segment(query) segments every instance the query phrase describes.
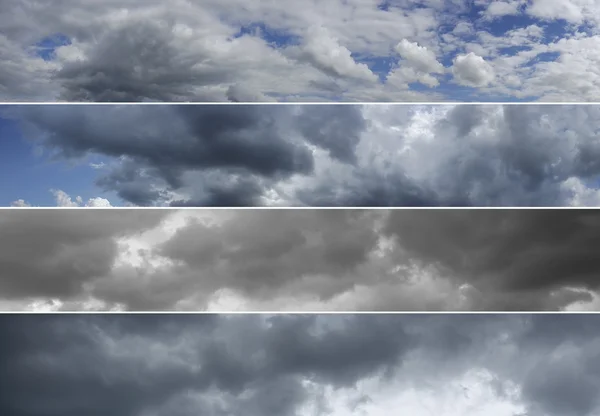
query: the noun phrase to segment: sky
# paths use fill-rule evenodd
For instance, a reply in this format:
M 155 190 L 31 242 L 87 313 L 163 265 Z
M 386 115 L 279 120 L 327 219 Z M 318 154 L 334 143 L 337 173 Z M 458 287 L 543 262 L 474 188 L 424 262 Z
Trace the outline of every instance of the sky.
M 148 209 L 87 209 L 14 209 L 0 211 L 0 310 L 25 311 L 302 311 L 600 311 L 599 286 L 600 259 L 597 254 L 600 231 L 600 210 L 479 210 L 361 210 L 353 209 L 330 210 Z
M 316 105 L 117 105 L 0 105 L 0 174 L 11 179 L 0 183 L 0 206 L 56 206 L 329 207 L 378 207 L 599 206 L 600 142 L 600 105 L 471 105 L 331 104 Z
M 596 101 L 600 93 L 600 5 L 594 0 L 297 0 L 283 2 L 254 0 L 174 0 L 167 3 L 161 0 L 63 0 L 47 3 L 31 0 L 13 0 L 4 5 L 0 23 L 0 101 L 109 101 L 113 102 L 172 101 L 214 102 L 299 101 L 407 102 L 420 101 Z
M 0 315 L 0 363 L 0 410 L 3 414 L 37 416 L 113 415 L 118 416 L 270 415 L 293 416 L 330 415 L 334 416 L 407 414 L 413 416 L 519 416 L 594 416 L 600 409 L 597 392 L 600 387 L 598 364 L 599 321 L 596 315 L 275 315 L 114 315 Z

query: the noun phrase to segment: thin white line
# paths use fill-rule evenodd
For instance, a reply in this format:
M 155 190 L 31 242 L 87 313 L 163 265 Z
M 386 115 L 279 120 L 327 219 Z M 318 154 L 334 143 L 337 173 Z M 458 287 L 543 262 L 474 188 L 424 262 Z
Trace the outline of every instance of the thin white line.
M 110 106 L 147 105 L 151 106 L 156 105 L 174 106 L 179 105 L 232 105 L 236 106 L 243 105 L 261 106 L 278 105 L 376 105 L 391 106 L 389 105 L 412 106 L 430 106 L 453 105 L 515 105 L 538 106 L 559 105 L 563 106 L 576 105 L 600 105 L 600 102 L 457 102 L 453 101 L 433 102 L 340 102 L 330 101 L 308 102 L 51 102 L 43 102 L 0 102 L 0 106 L 19 105 L 27 106 L 46 105 L 81 105 L 104 106 Z
M 283 314 L 294 315 L 600 315 L 600 311 L 313 311 L 286 311 L 279 310 L 275 311 L 0 311 L 0 315 L 38 315 L 36 314 L 45 315 L 51 314 L 62 315 L 173 315 L 279 315 Z
M 187 206 L 183 207 L 124 207 L 120 206 L 108 207 L 70 207 L 44 206 L 20 207 L 0 206 L 0 210 L 81 210 L 85 211 L 90 210 L 172 210 L 176 211 L 195 210 L 217 211 L 222 210 L 238 211 L 249 210 L 390 210 L 388 211 L 397 210 L 600 210 L 600 206 L 554 206 L 542 207 L 520 206 L 512 206 L 490 207 L 484 206 L 446 207 L 442 206 L 428 207 L 413 207 L 409 206 L 391 207 L 384 206 L 368 207 L 337 207 L 303 206 L 299 207 L 289 206 L 267 206 L 245 207 L 206 207 L 202 206 L 192 207 Z

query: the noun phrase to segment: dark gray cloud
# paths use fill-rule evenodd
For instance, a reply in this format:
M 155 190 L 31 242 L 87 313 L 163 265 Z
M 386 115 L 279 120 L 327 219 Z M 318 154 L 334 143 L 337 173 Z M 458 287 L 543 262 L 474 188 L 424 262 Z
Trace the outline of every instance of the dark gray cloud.
M 328 150 L 331 157 L 347 163 L 356 163 L 356 148 L 366 127 L 366 122 L 359 106 L 326 105 L 328 106 L 302 106 L 299 116 L 295 119 L 299 129 L 309 142 Z
M 138 213 L 128 209 L 87 211 L 57 210 L 24 210 L 0 212 L 0 230 L 7 238 L 0 243 L 0 262 L 4 276 L 0 281 L 2 308 L 14 310 L 58 309 L 71 310 L 123 309 L 128 310 L 361 310 L 384 311 L 462 310 L 525 311 L 574 309 L 599 310 L 597 274 L 600 268 L 594 248 L 598 243 L 600 216 L 596 210 L 437 210 L 276 210 L 143 210 Z
M 3 236 L 0 254 L 0 283 L 3 298 L 26 297 L 67 297 L 79 294 L 85 284 L 94 278 L 107 275 L 111 272 L 114 261 L 118 254 L 117 238 L 135 234 L 154 227 L 168 214 L 164 211 L 113 211 L 93 212 L 48 210 L 42 212 L 11 210 L 5 210 L 0 213 L 0 232 Z
M 598 319 L 589 315 L 282 315 L 273 316 L 181 315 L 4 315 L 0 317 L 0 335 L 4 341 L 0 346 L 0 412 L 18 416 L 114 415 L 119 416 L 155 415 L 234 414 L 263 415 L 275 412 L 282 415 L 343 414 L 358 410 L 376 416 L 387 414 L 391 406 L 418 416 L 430 413 L 474 415 L 484 413 L 492 416 L 509 414 L 590 416 L 596 413 L 600 374 L 597 367 Z
M 174 44 L 174 24 L 169 22 L 146 22 L 134 23 L 102 35 L 85 59 L 66 63 L 56 74 L 56 79 L 63 87 L 60 98 L 65 101 L 120 102 L 161 101 L 215 101 L 215 95 L 193 91 L 209 85 L 219 84 L 232 78 L 232 74 L 225 69 L 214 68 L 206 70 L 194 69 L 212 58 L 204 52 L 194 56 L 182 54 Z
M 117 194 L 126 201 L 139 205 L 151 205 L 161 200 L 161 193 L 153 185 L 160 185 L 175 191 L 184 187 L 184 173 L 204 172 L 205 182 L 197 203 L 201 205 L 254 205 L 265 191 L 268 183 L 285 179 L 295 174 L 310 175 L 314 168 L 314 158 L 307 144 L 312 143 L 349 162 L 354 158 L 353 150 L 365 126 L 359 108 L 334 106 L 331 110 L 336 117 L 313 114 L 314 109 L 293 107 L 264 107 L 240 105 L 236 106 L 119 107 L 52 107 L 12 108 L 25 120 L 24 128 L 38 144 L 49 150 L 55 158 L 81 158 L 91 153 L 122 159 L 120 163 L 107 174 L 99 178 L 98 185 Z M 220 176 L 216 184 L 211 183 L 211 171 Z M 194 200 L 174 202 L 173 205 L 190 205 Z
M 255 206 L 259 205 L 296 206 L 598 206 L 600 202 L 596 137 L 600 127 L 600 109 L 594 106 L 504 106 L 490 105 L 468 106 L 270 105 L 262 106 L 240 105 L 118 106 L 33 106 L 4 108 L 4 116 L 20 120 L 24 136 L 56 160 L 66 163 L 86 161 L 86 157 L 102 158 L 106 163 L 104 169 L 98 170 L 97 186 L 118 195 L 122 203 L 146 206 Z M 10 201 L 21 199 L 22 195 L 15 195 Z
M 151 412 L 186 415 L 200 411 L 207 414 L 236 413 L 244 408 L 252 414 L 261 415 L 271 410 L 283 415 L 293 415 L 309 395 L 300 381 L 304 379 L 340 387 L 353 385 L 363 378 L 397 366 L 406 350 L 411 347 L 409 338 L 399 325 L 389 326 L 387 318 L 371 319 L 348 317 L 337 321 L 337 329 L 318 330 L 317 317 L 271 317 L 268 324 L 257 317 L 251 318 L 196 316 L 129 316 L 109 317 L 93 316 L 81 317 L 65 315 L 62 319 L 47 317 L 4 316 L 0 318 L 0 332 L 11 340 L 2 346 L 2 359 L 7 366 L 0 373 L 0 384 L 5 387 L 0 395 L 0 407 L 3 413 L 18 415 L 61 415 L 92 414 L 134 415 Z M 124 342 L 141 349 L 134 354 L 112 350 L 111 344 Z M 208 399 L 225 397 L 222 410 Z M 160 351 L 152 351 L 154 347 L 172 349 L 167 355 Z M 185 410 L 186 391 L 193 406 Z M 30 393 L 39 397 L 36 401 L 27 400 Z M 209 397 L 193 397 L 193 393 L 205 394 Z M 29 378 L 31 382 L 28 389 L 23 389 Z M 381 340 L 375 344 L 371 342 L 374 337 Z
M 567 286 L 583 287 L 595 290 L 599 287 L 598 274 L 600 263 L 594 249 L 600 241 L 600 213 L 595 210 L 468 210 L 434 211 L 423 210 L 410 212 L 402 211 L 391 211 L 386 229 L 399 240 L 401 246 L 411 259 L 437 265 L 441 272 L 476 285 L 488 286 L 494 289 L 522 291 L 550 290 Z
M 202 269 L 207 273 L 213 273 L 219 276 L 217 285 L 224 286 L 231 285 L 249 292 L 268 291 L 281 287 L 303 276 L 326 275 L 337 275 L 341 278 L 356 271 L 359 266 L 367 261 L 370 253 L 375 249 L 378 238 L 374 225 L 375 214 L 364 211 L 324 211 L 316 213 L 306 210 L 273 211 L 245 211 L 235 214 L 234 218 L 217 227 L 198 223 L 192 224 L 178 232 L 158 249 L 161 255 L 182 262 L 194 270 Z M 350 278 L 347 282 L 341 281 L 330 289 L 335 293 L 344 285 L 351 285 L 355 282 Z M 204 238 L 198 239 L 199 234 Z

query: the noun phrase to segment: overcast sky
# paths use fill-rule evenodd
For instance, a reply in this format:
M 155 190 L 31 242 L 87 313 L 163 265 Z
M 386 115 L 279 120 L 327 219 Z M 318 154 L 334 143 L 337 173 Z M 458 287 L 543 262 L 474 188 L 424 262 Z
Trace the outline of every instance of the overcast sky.
M 537 101 L 596 101 L 600 93 L 600 3 L 590 0 L 291 0 L 284 1 L 240 0 L 59 0 L 48 2 L 30 0 L 4 0 L 0 26 L 0 99 L 6 101 L 265 101 Z
M 40 209 L 0 210 L 0 310 L 111 310 L 306 311 L 467 310 L 471 311 L 600 310 L 598 297 L 600 264 L 597 248 L 600 241 L 600 210 L 195 210 L 89 209 L 70 210 Z
M 0 182 L 0 206 L 128 206 L 552 206 L 600 206 L 600 106 L 588 105 L 435 105 L 327 105 L 150 105 L 120 106 L 44 105 L 0 107 L 0 173 L 12 179 Z
M 598 414 L 600 321 L 595 315 L 311 315 L 247 316 L 208 315 L 0 315 L 0 413 L 18 416 L 219 416 L 232 415 L 325 416 L 387 416 L 394 413 L 415 416 L 593 416 Z

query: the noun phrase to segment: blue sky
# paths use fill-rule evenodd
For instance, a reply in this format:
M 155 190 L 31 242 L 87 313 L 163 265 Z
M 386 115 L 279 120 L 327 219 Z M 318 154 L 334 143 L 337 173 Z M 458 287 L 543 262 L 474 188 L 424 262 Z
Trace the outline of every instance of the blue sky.
M 74 201 L 76 196 L 81 196 L 84 201 L 94 197 L 101 197 L 109 199 L 113 205 L 118 205 L 118 198 L 112 193 L 103 191 L 93 184 L 98 172 L 87 163 L 76 163 L 48 160 L 32 142 L 25 139 L 17 122 L 9 119 L 0 117 L 0 177 L 5 178 L 0 181 L 0 206 L 10 206 L 12 202 L 21 199 L 34 206 L 55 206 L 56 202 L 51 190 L 62 190 L 71 196 Z
M 34 46 L 34 53 L 46 61 L 51 61 L 55 59 L 55 52 L 58 47 L 70 45 L 71 41 L 68 36 L 58 33 L 45 37 L 38 42 Z
M 491 20 L 481 18 L 487 7 L 472 5 L 468 12 L 455 15 L 456 20 L 471 23 L 475 29 L 487 32 L 498 37 L 502 37 L 509 31 L 534 25 L 543 29 L 543 35 L 540 40 L 542 44 L 547 44 L 559 39 L 573 35 L 576 29 L 564 19 L 550 20 L 536 19 L 525 15 L 513 16 L 504 16 Z M 480 93 L 477 88 L 462 85 L 452 82 L 452 74 L 446 74 L 439 78 L 440 86 L 430 87 L 419 82 L 410 82 L 410 89 L 419 92 L 441 93 L 453 101 L 471 101 L 492 102 L 496 101 L 511 102 L 525 102 L 535 100 L 533 96 L 519 98 L 505 94 Z M 235 36 L 252 35 L 259 36 L 274 49 L 286 48 L 301 43 L 301 38 L 283 30 L 273 29 L 263 22 L 254 22 L 247 25 L 243 25 Z M 372 72 L 378 76 L 380 82 L 384 82 L 388 74 L 397 64 L 397 59 L 390 56 L 381 56 L 365 54 L 351 54 L 356 62 L 366 64 Z M 550 62 L 556 60 L 561 54 L 557 52 L 543 52 L 529 62 L 529 66 L 542 61 Z M 498 49 L 502 55 L 511 55 L 523 51 L 532 50 L 531 46 L 511 46 Z M 455 57 L 465 51 L 459 49 L 451 53 L 441 55 L 437 59 L 445 66 L 451 66 Z M 438 33 L 441 35 L 453 32 L 454 25 L 446 24 L 439 27 Z M 379 6 L 380 10 L 390 12 L 390 2 L 384 1 Z M 464 36 L 463 40 L 476 41 L 476 34 Z

